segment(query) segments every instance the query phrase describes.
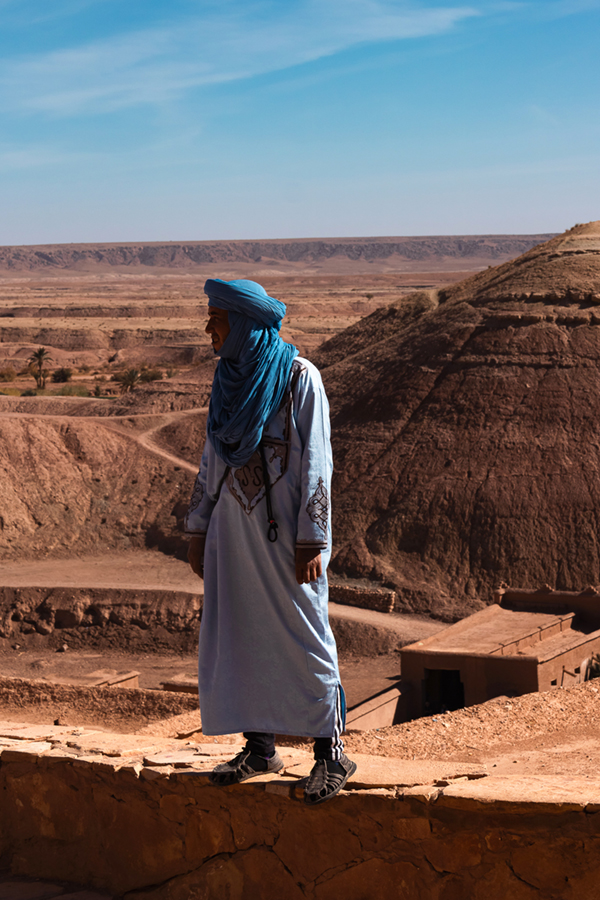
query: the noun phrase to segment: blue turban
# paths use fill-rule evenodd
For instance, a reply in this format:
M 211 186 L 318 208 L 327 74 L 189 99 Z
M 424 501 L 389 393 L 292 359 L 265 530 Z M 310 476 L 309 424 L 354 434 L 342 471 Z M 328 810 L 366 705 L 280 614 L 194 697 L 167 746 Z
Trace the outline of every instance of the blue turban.
M 289 379 L 293 360 L 298 354 L 297 348 L 283 341 L 278 332 L 286 310 L 285 304 L 268 296 L 263 287 L 255 282 L 241 279 L 228 282 L 217 279 L 208 279 L 204 287 L 210 305 L 228 311 L 230 332 L 217 354 L 221 357 L 215 372 L 209 409 L 207 432 L 217 454 L 229 467 L 238 468 L 247 463 L 259 445 L 265 425 L 278 410 L 283 400 Z

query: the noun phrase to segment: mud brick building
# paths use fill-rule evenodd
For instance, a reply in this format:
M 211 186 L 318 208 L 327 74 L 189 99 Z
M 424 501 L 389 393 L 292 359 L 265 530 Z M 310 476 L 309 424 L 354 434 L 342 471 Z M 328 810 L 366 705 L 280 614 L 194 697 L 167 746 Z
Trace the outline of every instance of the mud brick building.
M 398 718 L 406 720 L 478 704 L 501 695 L 512 696 L 570 686 L 589 677 L 593 655 L 600 652 L 600 593 L 591 587 L 580 593 L 555 591 L 543 587 L 537 591 L 504 589 L 495 594 L 495 603 L 437 634 L 403 648 L 401 652 L 401 684 L 402 700 Z

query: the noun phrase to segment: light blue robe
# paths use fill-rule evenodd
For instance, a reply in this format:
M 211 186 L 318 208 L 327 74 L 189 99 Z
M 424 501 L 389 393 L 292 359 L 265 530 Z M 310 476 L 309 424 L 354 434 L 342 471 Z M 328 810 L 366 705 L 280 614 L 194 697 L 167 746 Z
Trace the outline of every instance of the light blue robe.
M 204 566 L 204 601 L 199 644 L 199 691 L 203 730 L 207 735 L 254 731 L 313 737 L 332 737 L 340 723 L 341 692 L 335 641 L 328 621 L 328 588 L 325 574 L 331 551 L 330 496 L 332 465 L 328 403 L 318 370 L 308 361 L 299 357 L 294 361 L 288 390 L 282 406 L 264 429 L 263 442 L 270 480 L 273 514 L 278 524 L 278 541 L 268 541 L 268 517 L 259 451 L 245 467 L 229 472 L 207 438 L 186 521 L 186 532 L 206 535 Z M 314 583 L 298 585 L 295 578 L 295 546 L 320 548 L 324 574 Z

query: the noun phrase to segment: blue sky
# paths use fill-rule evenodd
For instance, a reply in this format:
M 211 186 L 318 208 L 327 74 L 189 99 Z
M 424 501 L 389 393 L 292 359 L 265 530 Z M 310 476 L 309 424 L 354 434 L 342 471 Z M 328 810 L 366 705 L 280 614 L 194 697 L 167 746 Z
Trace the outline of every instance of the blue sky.
M 96 241 L 134 241 L 559 231 L 600 215 L 600 0 L 560 0 L 435 2 L 391 0 L 82 0 L 0 0 L 0 244 Z

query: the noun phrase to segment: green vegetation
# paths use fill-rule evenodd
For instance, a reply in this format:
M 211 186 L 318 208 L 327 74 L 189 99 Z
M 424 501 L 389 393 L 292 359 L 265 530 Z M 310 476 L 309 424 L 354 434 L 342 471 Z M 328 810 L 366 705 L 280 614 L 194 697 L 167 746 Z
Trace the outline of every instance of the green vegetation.
M 47 364 L 52 361 L 51 354 L 45 348 L 41 347 L 32 353 L 28 360 L 30 374 L 35 378 L 38 389 L 45 389 L 46 380 L 49 374 L 49 370 L 43 367 Z
M 55 383 L 65 383 L 71 380 L 73 373 L 72 369 L 65 367 L 61 367 L 52 372 L 52 381 Z
M 15 380 L 17 376 L 15 369 L 11 366 L 6 366 L 0 370 L 0 382 L 11 382 Z
M 133 392 L 140 382 L 140 371 L 136 368 L 130 368 L 112 376 L 112 380 L 119 383 L 122 394 L 123 393 Z
M 90 395 L 88 389 L 79 384 L 72 384 L 64 386 L 54 393 L 57 396 L 66 396 L 89 397 Z
M 152 368 L 143 366 L 140 375 L 140 381 L 147 383 L 163 379 L 163 375 L 162 371 L 157 368 Z

